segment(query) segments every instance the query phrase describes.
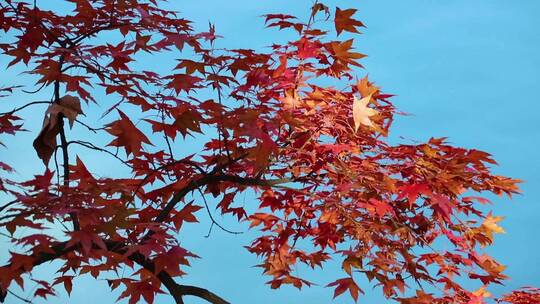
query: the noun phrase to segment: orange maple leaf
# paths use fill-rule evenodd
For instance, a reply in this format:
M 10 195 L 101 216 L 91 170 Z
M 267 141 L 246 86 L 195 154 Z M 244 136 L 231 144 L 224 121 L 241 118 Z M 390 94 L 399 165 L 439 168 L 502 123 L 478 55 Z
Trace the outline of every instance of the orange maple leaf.
M 354 9 L 350 9 L 342 10 L 336 7 L 335 16 L 335 28 L 338 35 L 343 31 L 355 33 L 359 33 L 356 27 L 365 27 L 365 25 L 360 21 L 350 17 L 358 10 Z

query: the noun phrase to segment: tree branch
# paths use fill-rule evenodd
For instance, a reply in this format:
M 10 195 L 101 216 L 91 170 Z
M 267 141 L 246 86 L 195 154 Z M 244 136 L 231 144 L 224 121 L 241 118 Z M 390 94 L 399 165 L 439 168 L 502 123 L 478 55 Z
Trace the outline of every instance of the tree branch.
M 1 206 L 0 207 L 0 212 L 1 212 L 11 206 L 19 202 L 19 200 L 17 199 L 14 200 Z
M 38 104 L 50 104 L 53 102 L 49 101 L 33 101 L 35 102 L 31 102 L 19 107 L 13 109 L 13 110 L 6 112 L 0 113 L 0 116 L 13 114 L 18 111 L 25 109 L 27 107 Z
M 166 271 L 160 271 L 159 273 L 155 274 L 155 264 L 140 253 L 136 252 L 126 257 L 130 260 L 136 263 L 150 272 L 154 273 L 167 289 L 171 295 L 175 300 L 176 304 L 184 304 L 182 297 L 187 295 L 199 297 L 213 304 L 230 304 L 227 301 L 206 289 L 194 286 L 178 284 Z M 78 248 L 78 245 L 67 247 L 67 241 L 51 246 L 51 253 L 42 253 L 36 257 L 32 265 L 34 267 L 59 258 L 68 253 Z M 127 249 L 123 243 L 112 241 L 104 241 L 108 251 L 123 255 L 127 252 Z M 0 303 L 4 303 L 7 292 L 0 288 Z M 5 268 L 10 269 L 11 272 L 16 271 L 24 272 L 24 269 L 11 269 L 11 265 L 7 265 L 0 268 Z M 96 249 L 100 249 L 99 247 L 95 247 Z
M 177 192 L 155 219 L 154 222 L 159 223 L 165 221 L 178 202 L 182 200 L 188 193 L 202 186 L 217 182 L 226 181 L 232 182 L 243 185 L 262 186 L 275 186 L 280 184 L 298 181 L 297 179 L 293 180 L 288 178 L 274 179 L 269 180 L 258 178 L 243 177 L 232 175 L 222 174 L 218 174 L 219 169 L 198 179 L 193 180 L 181 190 Z M 230 304 L 215 294 L 205 289 L 199 287 L 177 284 L 171 276 L 166 271 L 162 271 L 155 275 L 164 285 L 173 297 L 177 304 L 184 304 L 182 297 L 188 295 L 199 297 L 213 304 Z M 59 258 L 68 253 L 77 249 L 77 245 L 67 247 L 67 242 L 63 242 L 52 246 L 50 252 L 39 254 L 32 263 L 33 267 Z M 137 251 L 129 256 L 127 258 L 155 274 L 155 264 Z M 127 248 L 125 244 L 120 242 L 104 240 L 108 251 L 117 253 L 123 255 L 127 252 Z M 11 269 L 11 265 L 7 265 L 0 268 L 8 269 L 12 272 L 17 271 L 22 272 L 27 271 L 23 268 L 15 269 Z M 0 288 L 0 304 L 4 301 L 6 292 Z M 151 231 L 143 238 L 142 242 L 152 235 Z
M 275 186 L 281 184 L 297 181 L 288 178 L 267 180 L 258 178 L 243 177 L 231 175 L 211 173 L 199 179 L 192 181 L 182 189 L 175 194 L 153 221 L 157 223 L 161 223 L 166 220 L 169 214 L 183 197 L 192 191 L 202 186 L 218 182 L 227 181 L 248 186 Z
M 205 289 L 199 287 L 187 285 L 178 285 L 180 289 L 180 293 L 183 295 L 189 295 L 198 297 L 203 299 L 211 303 L 216 304 L 228 304 L 230 303 L 215 294 Z
M 65 135 L 64 120 L 64 115 L 60 114 L 58 118 L 59 128 L 59 132 L 60 136 L 63 159 L 63 185 L 66 189 L 69 188 L 69 178 L 70 180 L 69 171 L 69 166 L 68 143 Z M 70 216 L 73 223 L 73 227 L 74 231 L 80 230 L 80 227 L 78 219 L 77 214 L 71 211 Z

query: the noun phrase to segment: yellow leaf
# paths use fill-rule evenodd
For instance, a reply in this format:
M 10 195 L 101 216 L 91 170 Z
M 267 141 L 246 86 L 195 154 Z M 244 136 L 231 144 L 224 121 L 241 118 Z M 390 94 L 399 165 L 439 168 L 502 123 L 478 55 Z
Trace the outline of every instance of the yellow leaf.
M 371 94 L 359 100 L 355 95 L 353 105 L 353 118 L 355 125 L 355 133 L 361 125 L 373 127 L 374 125 L 370 118 L 372 116 L 377 114 L 378 112 L 371 108 L 367 107 L 368 104 L 371 98 Z
M 497 224 L 499 222 L 504 218 L 499 216 L 494 217 L 490 215 L 489 214 L 482 224 L 483 227 L 492 233 L 505 233 L 505 231 L 502 227 Z
M 289 92 L 288 90 L 285 94 L 285 98 L 284 96 L 281 100 L 285 109 L 294 109 L 301 104 L 301 100 L 298 98 L 294 92 Z
M 473 294 L 479 297 L 487 298 L 492 296 L 492 294 L 486 290 L 486 286 L 484 286 L 473 292 Z

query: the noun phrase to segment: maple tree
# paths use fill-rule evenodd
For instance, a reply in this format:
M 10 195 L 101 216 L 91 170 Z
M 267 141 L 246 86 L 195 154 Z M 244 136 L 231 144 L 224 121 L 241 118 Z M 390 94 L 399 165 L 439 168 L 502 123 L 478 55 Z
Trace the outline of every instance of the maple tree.
M 485 303 L 491 296 L 486 288 L 505 280 L 504 266 L 482 251 L 493 242 L 494 234 L 504 232 L 498 224 L 501 218 L 485 212 L 481 206 L 490 202 L 480 193 L 517 194 L 519 180 L 492 174 L 489 166 L 497 163 L 485 152 L 451 146 L 442 138 L 433 138 L 424 143 L 391 145 L 385 140 L 397 111 L 386 94 L 366 77 L 358 79 L 354 73 L 364 55 L 354 50 L 354 36 L 364 24 L 354 17 L 356 9 L 331 8 L 316 1 L 306 21 L 285 13 L 264 15 L 267 27 L 296 32 L 297 40 L 272 45 L 270 52 L 216 47 L 219 37 L 211 24 L 207 32 L 197 32 L 190 21 L 157 0 L 67 0 L 65 9 L 44 9 L 35 1 L 1 0 L 0 5 L 0 27 L 3 34 L 0 46 L 9 68 L 19 68 L 36 78 L 29 88 L 18 85 L 0 87 L 2 105 L 13 108 L 0 114 L 0 134 L 14 135 L 25 131 L 23 121 L 37 116 L 37 108 L 44 106 L 42 126 L 32 145 L 47 169 L 22 181 L 14 174 L 17 164 L 0 161 L 0 190 L 9 201 L 0 205 L 0 224 L 15 249 L 0 271 L 0 303 L 6 299 L 11 283 L 23 287 L 29 279 L 38 284 L 33 296 L 47 298 L 55 293 L 55 285 L 62 285 L 70 294 L 75 276 L 87 273 L 98 279 L 106 274 L 111 289 L 122 288 L 120 298 L 135 303 L 142 299 L 151 304 L 156 294 L 167 293 L 179 304 L 187 294 L 215 303 L 229 303 L 206 288 L 179 284 L 198 248 L 180 247 L 184 222 L 196 222 L 206 208 L 213 225 L 226 230 L 211 214 L 211 207 L 261 232 L 246 248 L 262 259 L 261 265 L 272 289 L 288 283 L 299 288 L 312 283 L 291 271 L 296 264 L 323 268 L 330 258 L 340 261 L 344 276 L 328 283 L 336 297 L 346 292 L 356 300 L 365 290 L 356 283 L 361 275 L 380 286 L 385 296 L 400 303 Z M 130 169 L 129 175 L 95 176 L 80 149 L 98 152 Z M 496 300 L 500 303 L 540 303 L 540 292 L 533 287 L 518 290 Z M 54 281 L 35 280 L 25 275 L 40 265 L 55 260 L 61 262 Z M 50 100 L 27 101 L 16 108 L 10 99 L 15 93 L 30 96 L 48 90 L 52 95 Z M 143 60 L 155 62 L 161 57 L 175 57 L 176 67 L 145 67 Z M 255 194 L 257 206 L 245 207 L 234 200 L 246 191 Z M 109 277 L 125 265 L 133 267 L 132 276 Z M 483 288 L 469 291 L 462 280 L 479 281 Z M 63 233 L 52 233 L 47 228 L 60 225 Z M 10 147 L 6 137 L 2 137 L 2 146 Z M 204 143 L 190 145 L 195 138 Z M 206 199 L 215 198 L 215 207 Z

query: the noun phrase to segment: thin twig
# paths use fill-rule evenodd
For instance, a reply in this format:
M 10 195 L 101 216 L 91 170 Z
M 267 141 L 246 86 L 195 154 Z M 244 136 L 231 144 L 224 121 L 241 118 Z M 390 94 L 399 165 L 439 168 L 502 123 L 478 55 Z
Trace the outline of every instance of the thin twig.
M 31 301 L 20 296 L 11 291 L 12 290 L 7 289 L 7 292 L 14 296 L 16 298 L 26 303 L 32 304 L 32 302 Z
M 210 218 L 212 222 L 212 224 L 209 230 L 207 235 L 204 237 L 208 238 L 210 235 L 212 228 L 214 224 L 221 229 L 226 232 L 233 234 L 241 234 L 244 232 L 236 231 L 232 231 L 226 228 L 225 228 L 215 220 L 210 210 L 208 203 L 204 194 L 200 189 L 201 188 L 197 188 L 198 192 L 200 193 L 205 205 L 205 207 Z
M 4 205 L 0 207 L 0 212 L 1 212 L 7 208 L 17 203 L 18 202 L 20 201 L 17 199 L 12 201 L 8 203 L 7 203 Z
M 45 81 L 42 85 L 35 90 L 33 91 L 29 91 L 22 89 L 22 93 L 23 92 L 27 94 L 34 94 L 38 92 L 45 87 L 47 83 Z
M 85 147 L 91 149 L 106 153 L 110 155 L 118 160 L 128 167 L 133 168 L 131 165 L 121 158 L 114 153 L 107 150 L 99 147 L 89 142 L 77 140 L 78 141 L 69 141 L 68 144 L 77 144 Z
M 75 119 L 75 123 L 76 122 L 87 128 L 88 130 L 94 132 L 92 133 L 97 133 L 97 131 L 103 130 L 107 129 L 104 127 L 100 128 L 96 128 L 92 127 L 85 123 L 77 119 Z
M 22 110 L 30 106 L 38 104 L 50 104 L 53 102 L 49 101 L 33 101 L 35 102 L 31 102 L 19 107 L 13 109 L 13 110 L 6 112 L 0 113 L 0 116 L 13 114 L 18 111 Z

